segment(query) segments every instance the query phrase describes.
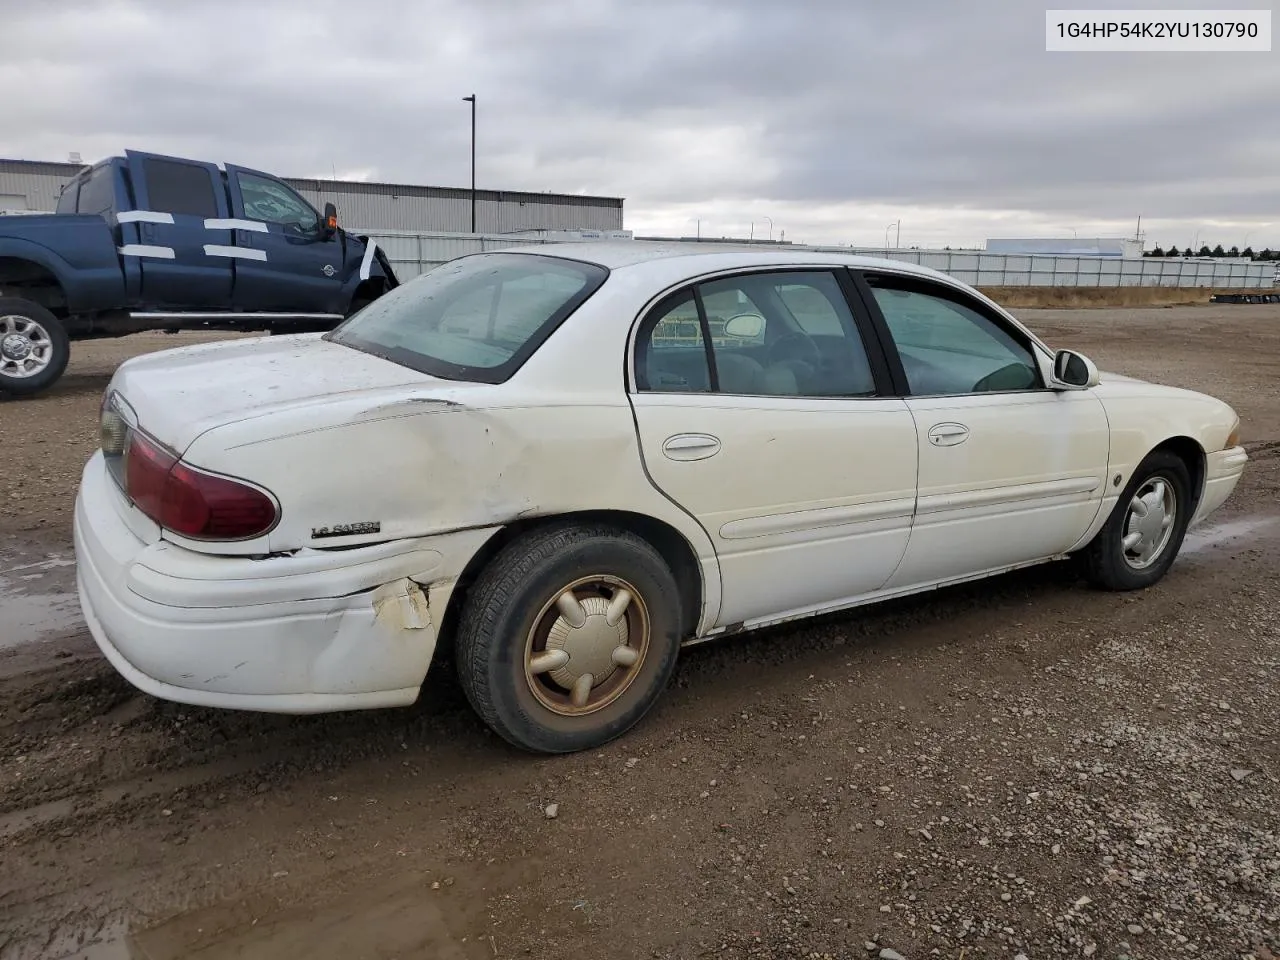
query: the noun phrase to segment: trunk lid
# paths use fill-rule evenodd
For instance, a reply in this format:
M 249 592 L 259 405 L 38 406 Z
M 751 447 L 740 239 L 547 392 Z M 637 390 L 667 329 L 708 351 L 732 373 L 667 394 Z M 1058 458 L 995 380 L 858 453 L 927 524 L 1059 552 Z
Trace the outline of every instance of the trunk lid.
M 196 438 L 209 429 L 278 412 L 293 407 L 318 404 L 345 397 L 436 386 L 449 395 L 483 385 L 441 380 L 346 346 L 323 341 L 320 334 L 302 334 L 197 345 L 160 352 L 129 360 L 118 369 L 110 388 L 119 394 L 136 414 L 140 428 L 180 455 Z

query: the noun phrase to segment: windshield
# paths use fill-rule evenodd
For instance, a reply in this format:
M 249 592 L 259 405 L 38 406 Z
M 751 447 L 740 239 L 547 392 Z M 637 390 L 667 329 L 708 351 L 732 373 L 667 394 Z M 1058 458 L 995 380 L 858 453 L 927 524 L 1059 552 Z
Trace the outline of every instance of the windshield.
M 508 379 L 553 331 L 605 281 L 609 271 L 595 265 L 531 254 L 494 253 L 470 256 L 447 263 L 377 299 L 327 335 L 328 339 L 438 377 L 496 383 Z

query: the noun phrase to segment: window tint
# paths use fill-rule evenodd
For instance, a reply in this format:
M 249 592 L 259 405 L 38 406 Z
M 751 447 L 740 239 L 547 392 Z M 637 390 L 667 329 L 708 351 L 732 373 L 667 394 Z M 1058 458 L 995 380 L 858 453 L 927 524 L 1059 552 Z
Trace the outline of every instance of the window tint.
M 607 277 L 607 271 L 598 266 L 545 256 L 500 253 L 465 257 L 447 263 L 373 301 L 330 334 L 327 338 L 435 376 L 495 383 L 507 379 L 570 313 L 589 297 Z
M 867 278 L 902 360 L 912 395 L 962 394 L 979 392 L 1035 389 L 1042 386 L 1031 349 L 1004 330 L 999 324 L 949 292 L 933 294 L 885 279 Z
M 76 212 L 80 185 L 80 181 L 72 181 L 64 186 L 60 194 L 54 211 L 59 214 L 72 214 Z
M 209 218 L 219 216 L 211 177 L 208 169 L 191 164 L 155 159 L 144 159 L 143 164 L 150 210 L 182 215 L 189 215 Z
M 115 206 L 114 181 L 114 168 L 108 164 L 94 169 L 88 178 L 81 185 L 76 209 L 79 214 L 103 214 L 112 210 Z
M 874 395 L 875 385 L 866 350 L 838 283 L 832 273 L 794 273 L 751 274 L 709 282 L 696 287 L 704 308 L 715 368 L 713 381 L 720 392 L 745 395 L 837 397 Z M 692 290 L 676 302 L 658 306 L 659 315 L 650 317 L 641 328 L 637 352 L 637 382 L 641 389 L 698 392 L 709 390 L 705 351 Z
M 314 233 L 319 228 L 319 214 L 295 192 L 279 181 L 266 177 L 240 172 L 237 176 L 246 218 L 292 227 L 303 233 Z
M 693 292 L 687 291 L 674 299 L 658 306 L 641 327 L 637 345 L 637 382 L 640 389 L 656 392 L 707 392 L 712 389 L 707 354 Z
M 802 330 L 809 335 L 842 335 L 842 330 L 840 316 L 833 304 L 815 287 L 803 284 L 783 284 L 778 287 L 779 296 Z

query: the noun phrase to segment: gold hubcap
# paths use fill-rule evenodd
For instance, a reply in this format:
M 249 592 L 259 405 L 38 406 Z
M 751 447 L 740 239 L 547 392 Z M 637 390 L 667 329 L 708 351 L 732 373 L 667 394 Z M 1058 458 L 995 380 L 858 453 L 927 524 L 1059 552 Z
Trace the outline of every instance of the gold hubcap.
M 648 651 L 650 636 L 649 616 L 642 598 L 632 585 L 618 578 L 599 574 L 574 581 L 547 600 L 525 640 L 524 673 L 531 692 L 542 705 L 562 716 L 580 716 L 600 710 L 620 697 L 630 687 Z

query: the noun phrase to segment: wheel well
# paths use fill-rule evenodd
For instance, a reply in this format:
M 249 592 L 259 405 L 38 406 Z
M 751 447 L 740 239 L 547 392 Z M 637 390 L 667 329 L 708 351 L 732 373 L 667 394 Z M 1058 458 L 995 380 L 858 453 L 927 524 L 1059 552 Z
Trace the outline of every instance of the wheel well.
M 0 294 L 25 298 L 39 304 L 57 315 L 64 315 L 66 311 L 66 298 L 57 277 L 48 269 L 35 262 L 15 257 L 0 257 Z
M 1191 479 L 1193 501 L 1192 508 L 1193 513 L 1201 498 L 1206 470 L 1206 458 L 1204 450 L 1199 443 L 1190 437 L 1180 436 L 1165 440 L 1154 449 L 1161 451 L 1168 451 L 1182 459 L 1187 466 Z
M 566 526 L 581 523 L 604 523 L 639 536 L 657 550 L 672 571 L 680 590 L 682 636 L 687 636 L 696 628 L 702 602 L 703 586 L 700 568 L 694 551 L 684 536 L 665 522 L 640 514 L 624 511 L 599 510 L 578 512 L 518 521 L 504 527 L 486 542 L 466 566 L 451 594 L 440 628 L 438 644 L 442 650 L 451 650 L 468 589 L 484 569 L 501 550 L 530 531 L 550 526 Z

